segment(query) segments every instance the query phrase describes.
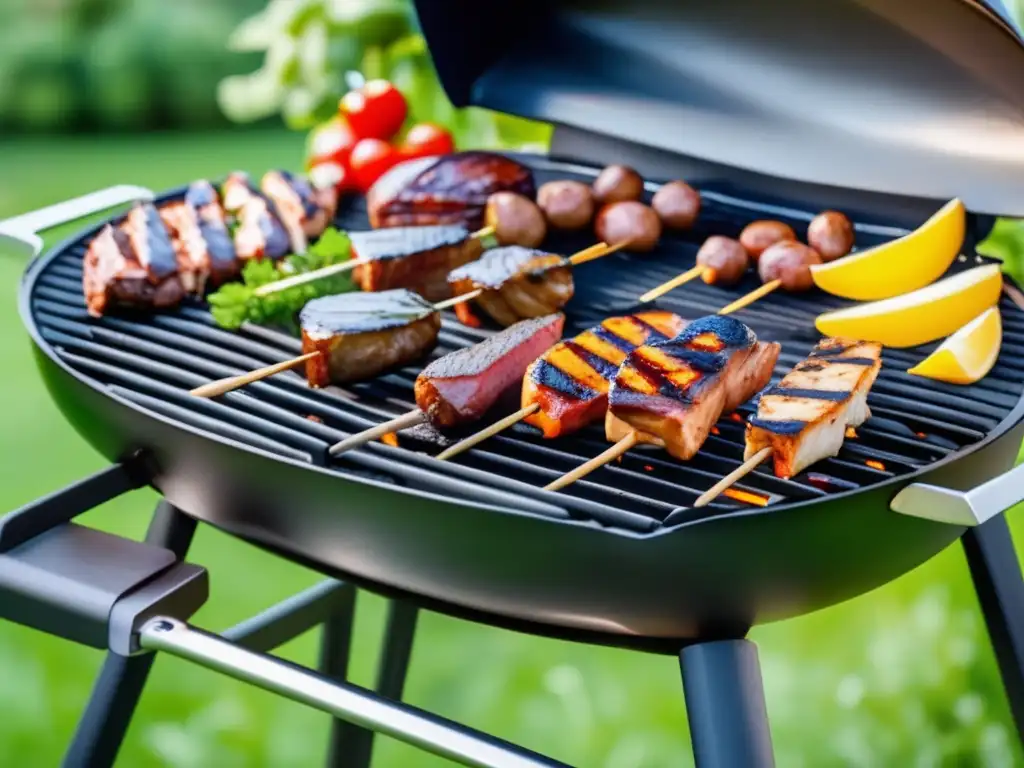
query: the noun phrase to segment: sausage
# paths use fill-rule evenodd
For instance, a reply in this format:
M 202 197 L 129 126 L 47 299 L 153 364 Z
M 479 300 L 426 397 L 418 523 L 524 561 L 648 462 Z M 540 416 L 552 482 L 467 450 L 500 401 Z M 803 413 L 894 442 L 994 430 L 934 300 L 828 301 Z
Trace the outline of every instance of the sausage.
M 825 262 L 829 262 L 846 255 L 852 250 L 854 243 L 854 231 L 850 219 L 840 212 L 828 210 L 821 213 L 810 222 L 807 233 L 807 240 L 810 245 L 817 250 Z
M 548 223 L 553 228 L 565 230 L 576 230 L 587 226 L 593 217 L 594 211 L 594 200 L 590 187 L 580 182 L 568 180 L 546 182 L 539 189 L 537 195 L 537 203 L 544 213 Z
M 613 245 L 630 240 L 629 250 L 639 252 L 651 251 L 657 244 L 661 234 L 661 222 L 653 209 L 637 201 L 623 201 L 606 205 L 599 210 L 595 222 L 595 230 L 599 239 L 609 244 Z
M 643 192 L 643 179 L 635 170 L 627 166 L 619 165 L 610 165 L 603 169 L 593 183 L 592 188 L 595 201 L 601 205 L 624 201 L 635 201 L 641 199 Z
M 727 237 L 716 235 L 707 238 L 697 253 L 696 261 L 698 265 L 708 267 L 710 271 L 705 271 L 701 278 L 707 283 L 722 285 L 733 285 L 741 279 L 750 263 L 750 259 L 746 251 L 738 241 Z
M 485 225 L 494 227 L 496 239 L 503 245 L 518 245 L 529 248 L 537 247 L 545 239 L 547 226 L 543 213 L 537 205 L 527 197 L 511 192 L 504 191 L 492 194 L 487 201 L 485 213 Z
M 672 181 L 662 186 L 653 196 L 651 205 L 660 218 L 664 226 L 675 229 L 687 229 L 693 226 L 697 219 L 701 208 L 701 199 L 699 193 L 683 181 Z
M 788 291 L 807 291 L 814 285 L 809 266 L 823 263 L 820 255 L 811 247 L 795 241 L 781 241 L 771 246 L 763 252 L 758 263 L 758 269 L 762 282 L 767 283 L 777 279 L 781 281 L 781 286 Z
M 778 242 L 786 240 L 796 240 L 796 234 L 793 228 L 782 222 L 771 220 L 761 220 L 752 222 L 745 227 L 740 235 L 739 240 L 750 256 L 756 262 L 764 251 L 770 246 Z

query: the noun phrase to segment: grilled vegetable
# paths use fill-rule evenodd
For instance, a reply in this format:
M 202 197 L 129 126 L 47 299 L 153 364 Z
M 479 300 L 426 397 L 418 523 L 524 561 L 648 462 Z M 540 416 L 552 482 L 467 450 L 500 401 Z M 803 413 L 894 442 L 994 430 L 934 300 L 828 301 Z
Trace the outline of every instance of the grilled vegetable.
M 881 368 L 881 344 L 826 338 L 811 351 L 810 355 L 760 398 L 757 415 L 750 419 L 746 435 L 745 458 L 749 458 L 763 448 L 772 447 L 775 474 L 782 478 L 789 478 L 821 459 L 839 454 L 847 428 L 858 426 L 871 416 L 865 399 Z

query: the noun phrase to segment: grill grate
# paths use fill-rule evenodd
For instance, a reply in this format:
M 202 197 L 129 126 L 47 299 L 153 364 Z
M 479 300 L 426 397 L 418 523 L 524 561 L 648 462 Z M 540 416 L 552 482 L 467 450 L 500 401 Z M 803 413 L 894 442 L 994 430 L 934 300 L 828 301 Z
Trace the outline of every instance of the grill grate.
M 544 442 L 534 428 L 520 424 L 443 465 L 429 456 L 439 450 L 422 428 L 399 435 L 401 449 L 377 443 L 331 460 L 326 449 L 338 439 L 415 407 L 412 388 L 419 366 L 346 387 L 309 390 L 300 374 L 288 372 L 209 402 L 188 396 L 190 387 L 289 357 L 299 351 L 299 340 L 274 330 L 250 326 L 236 334 L 218 329 L 200 304 L 147 317 L 88 318 L 81 293 L 81 263 L 86 244 L 80 242 L 52 260 L 36 279 L 30 305 L 41 334 L 66 363 L 137 406 L 189 426 L 269 452 L 376 481 L 640 533 L 746 507 L 815 499 L 917 470 L 981 439 L 1008 415 L 1020 397 L 1024 375 L 1024 311 L 1003 300 L 1004 344 L 993 373 L 974 386 L 962 387 L 910 377 L 904 371 L 934 349 L 884 351 L 882 372 L 868 399 L 873 415 L 839 453 L 789 481 L 776 478 L 764 465 L 735 488 L 752 496 L 722 497 L 701 510 L 689 508 L 696 497 L 743 460 L 743 421 L 755 407 L 748 403 L 735 415 L 723 418 L 699 454 L 689 463 L 676 462 L 661 451 L 640 448 L 555 495 L 539 488 L 607 447 L 601 426 L 593 426 L 570 438 Z M 577 294 L 567 309 L 567 333 L 576 333 L 604 317 L 634 310 L 637 295 L 692 265 L 698 245 L 709 232 L 737 233 L 744 221 L 768 215 L 787 219 L 798 228 L 810 218 L 796 211 L 786 216 L 708 193 L 701 228 L 683 237 L 666 236 L 656 255 L 617 254 L 581 267 L 576 274 Z M 776 292 L 736 315 L 763 336 L 784 343 L 773 384 L 815 343 L 814 316 L 845 302 L 818 292 L 797 296 Z M 657 306 L 690 318 L 712 313 L 759 283 L 750 275 L 741 286 L 727 290 L 697 281 L 658 300 Z M 446 312 L 436 356 L 483 339 L 488 332 L 464 327 Z M 367 228 L 365 210 L 359 200 L 341 211 L 338 226 L 355 230 Z M 538 183 L 554 178 L 588 178 L 539 160 Z M 857 241 L 863 247 L 900 232 L 860 226 Z M 562 236 L 550 245 L 561 252 L 576 250 L 593 242 L 577 236 Z

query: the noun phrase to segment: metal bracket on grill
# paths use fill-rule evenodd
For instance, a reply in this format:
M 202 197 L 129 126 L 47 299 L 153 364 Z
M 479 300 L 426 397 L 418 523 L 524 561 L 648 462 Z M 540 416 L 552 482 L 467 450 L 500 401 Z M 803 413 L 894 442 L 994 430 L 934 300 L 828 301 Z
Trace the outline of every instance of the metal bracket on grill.
M 889 509 L 902 514 L 960 526 L 974 527 L 982 524 L 1024 500 L 1024 463 L 1013 469 L 984 483 L 969 491 L 962 491 L 921 483 L 913 483 L 902 489 L 891 501 Z

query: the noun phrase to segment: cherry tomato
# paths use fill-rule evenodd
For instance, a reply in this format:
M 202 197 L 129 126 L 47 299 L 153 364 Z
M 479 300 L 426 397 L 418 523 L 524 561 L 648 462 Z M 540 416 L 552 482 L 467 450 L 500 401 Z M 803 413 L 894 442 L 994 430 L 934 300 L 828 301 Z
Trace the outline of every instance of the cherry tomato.
M 365 193 L 381 175 L 403 159 L 396 149 L 385 141 L 375 138 L 363 138 L 353 148 L 350 158 L 350 167 L 355 184 L 361 192 Z
M 402 154 L 408 158 L 448 154 L 454 151 L 454 140 L 451 133 L 443 127 L 432 123 L 420 123 L 413 126 L 407 133 L 401 148 Z
M 352 173 L 344 165 L 328 160 L 313 165 L 309 170 L 309 180 L 314 187 L 320 189 L 332 187 L 339 193 L 345 192 L 353 187 Z
M 339 109 L 342 116 L 346 118 L 358 137 L 390 140 L 398 132 L 405 120 L 408 113 L 407 102 L 399 90 L 386 80 L 372 80 L 367 82 L 359 89 L 348 92 L 339 102 Z
M 323 162 L 333 162 L 347 168 L 350 153 L 359 139 L 346 120 L 340 117 L 336 117 L 312 130 L 309 139 L 307 153 L 307 167 L 311 168 Z

